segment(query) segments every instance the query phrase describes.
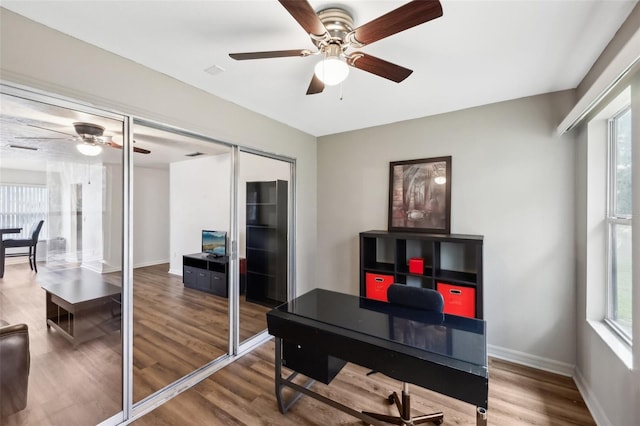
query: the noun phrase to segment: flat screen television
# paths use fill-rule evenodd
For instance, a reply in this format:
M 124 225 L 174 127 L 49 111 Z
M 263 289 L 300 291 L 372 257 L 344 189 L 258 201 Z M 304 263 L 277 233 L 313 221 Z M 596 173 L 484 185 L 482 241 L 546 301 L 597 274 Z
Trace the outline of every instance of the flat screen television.
M 226 247 L 227 233 L 224 231 L 202 230 L 202 252 L 211 255 L 215 257 L 226 256 Z

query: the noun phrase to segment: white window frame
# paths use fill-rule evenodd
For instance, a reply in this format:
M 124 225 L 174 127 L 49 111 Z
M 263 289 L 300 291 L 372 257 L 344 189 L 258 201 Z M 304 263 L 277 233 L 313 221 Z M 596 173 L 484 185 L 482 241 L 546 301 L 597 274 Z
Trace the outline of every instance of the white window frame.
M 626 106 L 608 119 L 607 166 L 606 227 L 607 231 L 606 246 L 607 269 L 606 274 L 606 308 L 604 322 L 621 338 L 628 344 L 632 345 L 632 335 L 615 320 L 615 286 L 613 270 L 615 252 L 614 251 L 612 245 L 614 230 L 615 226 L 627 226 L 631 229 L 632 220 L 630 215 L 626 215 L 620 216 L 616 215 L 616 173 L 617 157 L 616 159 L 617 150 L 615 145 L 617 140 L 616 122 L 622 116 L 631 110 L 631 105 Z
M 11 234 L 8 238 L 31 238 L 32 226 L 40 220 L 48 220 L 49 209 L 48 202 L 49 193 L 46 185 L 30 184 L 0 183 L 0 227 L 11 228 L 22 228 L 21 234 Z M 45 226 L 40 233 L 40 240 L 47 239 L 47 230 Z

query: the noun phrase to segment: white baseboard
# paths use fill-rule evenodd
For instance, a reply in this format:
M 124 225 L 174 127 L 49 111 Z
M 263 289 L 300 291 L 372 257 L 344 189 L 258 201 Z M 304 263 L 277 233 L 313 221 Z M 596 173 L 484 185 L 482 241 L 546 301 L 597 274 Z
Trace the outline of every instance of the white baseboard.
M 488 345 L 488 355 L 492 357 L 562 375 L 572 377 L 580 394 L 584 400 L 586 405 L 595 421 L 598 426 L 612 426 L 604 411 L 591 391 L 578 368 L 574 365 L 505 348 L 492 345 Z
M 134 264 L 133 269 L 138 268 L 152 266 L 162 264 L 169 263 L 169 259 L 160 259 L 162 260 L 157 260 L 142 262 Z
M 574 375 L 575 365 L 538 356 L 493 345 L 488 345 L 488 355 L 492 357 L 539 369 L 561 375 L 571 377 Z
M 82 263 L 82 267 L 102 274 L 116 272 L 121 271 L 122 268 L 120 266 L 112 265 L 106 264 L 108 263 L 97 264 L 90 262 Z M 152 266 L 162 264 L 169 263 L 169 259 L 162 259 L 164 260 L 159 260 L 143 262 L 134 265 L 133 267 L 134 269 L 144 267 Z
M 598 426 L 609 426 L 613 424 L 607 418 L 606 414 L 591 391 L 582 374 L 578 368 L 576 367 L 574 371 L 574 381 L 588 408 L 594 420 Z
M 112 265 L 106 264 L 104 264 L 102 268 L 102 269 L 101 273 L 105 274 L 108 273 L 119 272 L 123 269 L 119 266 Z
M 168 272 L 168 273 L 173 275 L 182 276 L 183 274 L 183 273 L 182 269 L 177 270 L 175 269 L 170 269 Z
M 80 265 L 81 267 L 82 268 L 87 269 L 100 274 L 105 273 L 105 265 L 99 262 L 84 262 Z M 107 272 L 111 272 L 113 271 L 109 271 Z

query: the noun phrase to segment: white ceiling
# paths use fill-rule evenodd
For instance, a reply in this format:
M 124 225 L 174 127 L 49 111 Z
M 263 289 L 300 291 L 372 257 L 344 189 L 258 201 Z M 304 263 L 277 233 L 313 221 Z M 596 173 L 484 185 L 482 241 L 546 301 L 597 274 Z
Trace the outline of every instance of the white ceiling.
M 636 0 L 528 0 L 476 1 L 442 0 L 444 16 L 364 47 L 361 51 L 414 70 L 413 74 L 400 85 L 354 68 L 342 86 L 328 87 L 320 94 L 305 96 L 318 56 L 235 61 L 227 53 L 314 48 L 307 34 L 278 2 L 273 0 L 239 1 L 3 1 L 2 6 L 36 21 L 166 74 L 232 102 L 316 136 L 320 136 L 431 115 L 512 99 L 576 87 L 636 4 Z M 310 1 L 315 10 L 340 5 L 352 12 L 357 27 L 402 5 L 408 1 L 343 1 L 338 2 Z M 204 71 L 215 64 L 225 70 L 216 76 Z

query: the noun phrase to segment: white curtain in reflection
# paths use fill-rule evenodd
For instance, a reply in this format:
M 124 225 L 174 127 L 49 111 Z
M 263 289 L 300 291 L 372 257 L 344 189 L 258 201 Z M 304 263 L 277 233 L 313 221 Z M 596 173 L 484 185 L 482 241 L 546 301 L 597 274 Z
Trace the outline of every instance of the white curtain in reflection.
M 63 260 L 69 262 L 81 262 L 83 266 L 104 273 L 105 267 L 110 265 L 110 258 L 104 256 L 106 252 L 112 255 L 110 232 L 111 217 L 112 207 L 114 203 L 108 204 L 111 199 L 111 188 L 121 182 L 121 178 L 114 178 L 107 172 L 108 166 L 99 163 L 89 164 L 74 162 L 55 161 L 47 163 L 47 186 L 49 190 L 49 208 L 48 227 L 50 236 L 47 260 Z M 114 266 L 119 267 L 119 259 Z M 112 182 L 107 181 L 110 177 Z M 117 204 L 122 205 L 120 200 Z

